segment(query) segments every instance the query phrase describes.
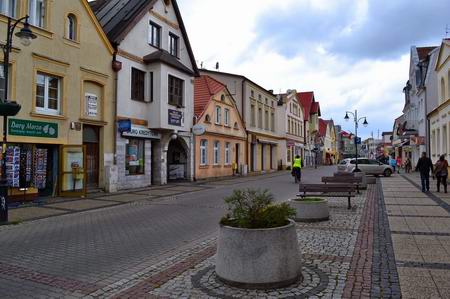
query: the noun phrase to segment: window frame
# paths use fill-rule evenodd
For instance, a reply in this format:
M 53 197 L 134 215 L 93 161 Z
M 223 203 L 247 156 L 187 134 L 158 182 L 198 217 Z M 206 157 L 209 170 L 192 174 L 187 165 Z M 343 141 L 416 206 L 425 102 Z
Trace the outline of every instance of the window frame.
M 146 72 L 134 67 L 131 67 L 130 89 L 130 96 L 131 100 L 142 102 L 145 102 L 145 90 L 146 76 Z M 138 75 L 142 75 L 142 77 L 136 78 L 135 76 Z M 137 82 L 134 81 L 137 80 Z
M 225 144 L 224 155 L 225 155 L 224 160 L 225 165 L 231 165 L 231 157 L 230 152 L 231 148 L 231 144 L 230 142 L 226 142 Z
M 215 124 L 217 125 L 221 125 L 222 123 L 222 107 L 218 106 L 216 106 L 215 109 Z
M 220 141 L 216 141 L 214 142 L 213 155 L 213 164 L 217 166 L 218 165 L 220 164 Z
M 182 108 L 184 104 L 184 97 L 185 99 L 184 92 L 184 88 L 185 82 L 184 80 L 169 74 L 168 77 L 168 104 L 174 106 Z M 180 83 L 180 86 L 173 86 L 170 84 L 176 83 Z M 181 94 L 175 94 L 175 89 L 179 89 L 180 93 Z
M 75 42 L 79 42 L 79 33 L 78 16 L 73 13 L 68 13 L 66 16 L 66 26 L 65 30 L 66 30 L 65 34 L 65 38 L 68 40 Z M 73 22 L 73 33 L 74 37 L 71 37 L 71 19 Z
M 158 24 L 150 20 L 149 23 L 149 29 L 148 40 L 148 44 L 156 48 L 160 49 L 161 47 L 161 35 L 162 27 Z M 156 30 L 157 36 L 156 35 L 157 40 L 157 44 L 154 44 L 154 33 L 155 33 L 154 29 Z
M 17 18 L 18 12 L 18 1 L 16 0 L 0 0 L 0 13 L 6 16 L 13 18 Z M 13 4 L 13 10 L 12 12 L 11 9 L 11 4 Z M 3 6 L 4 4 L 4 8 Z
M 34 107 L 36 112 L 40 114 L 53 115 L 57 116 L 62 114 L 62 95 L 61 88 L 63 88 L 63 77 L 40 71 L 35 73 L 35 82 Z M 57 101 L 57 109 L 49 108 L 49 88 L 50 78 L 58 79 L 57 96 L 58 94 Z M 43 76 L 44 78 L 44 107 L 37 106 L 38 91 L 37 93 L 38 81 L 38 76 Z
M 37 27 L 42 28 L 46 28 L 47 24 L 46 25 L 47 9 L 47 1 L 45 0 L 28 0 L 28 7 L 29 23 L 34 26 Z M 38 8 L 37 5 L 38 3 L 42 3 L 39 19 L 37 15 L 36 14 Z
M 228 108 L 224 108 L 224 125 L 228 127 L 230 126 L 230 109 Z
M 145 150 L 145 139 L 135 138 L 128 138 L 128 142 L 129 141 L 126 145 L 125 150 L 125 175 L 128 176 L 140 176 L 145 175 L 145 168 L 146 170 L 145 163 L 146 159 Z M 138 143 L 138 152 L 137 154 L 139 158 L 139 151 L 142 150 L 142 160 L 143 158 L 142 170 L 136 173 L 130 173 L 129 170 L 130 167 L 128 159 L 129 155 L 128 154 L 128 150 L 130 146 L 131 142 L 132 141 L 137 141 Z M 133 167 L 137 167 L 141 168 L 141 165 L 137 166 L 130 166 Z
M 179 57 L 179 36 L 171 32 L 169 32 L 169 36 L 168 43 L 169 54 L 177 58 Z M 172 52 L 175 51 L 175 53 Z
M 204 139 L 203 138 L 200 142 L 199 149 L 200 147 L 200 164 L 201 166 L 205 166 L 208 165 L 208 140 Z
M 259 129 L 263 129 L 263 117 L 262 108 L 260 107 L 258 107 L 258 127 Z

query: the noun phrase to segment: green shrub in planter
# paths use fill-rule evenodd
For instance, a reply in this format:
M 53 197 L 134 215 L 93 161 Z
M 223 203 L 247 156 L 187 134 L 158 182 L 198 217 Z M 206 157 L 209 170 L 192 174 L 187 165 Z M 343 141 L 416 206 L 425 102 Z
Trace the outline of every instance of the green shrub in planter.
M 222 218 L 220 224 L 228 226 L 253 229 L 272 228 L 284 226 L 290 223 L 288 219 L 296 215 L 295 209 L 291 208 L 287 203 L 277 204 L 273 204 L 273 196 L 266 189 L 265 191 L 248 189 L 249 190 L 235 190 L 231 196 L 225 198 L 225 201 L 228 206 L 228 214 Z

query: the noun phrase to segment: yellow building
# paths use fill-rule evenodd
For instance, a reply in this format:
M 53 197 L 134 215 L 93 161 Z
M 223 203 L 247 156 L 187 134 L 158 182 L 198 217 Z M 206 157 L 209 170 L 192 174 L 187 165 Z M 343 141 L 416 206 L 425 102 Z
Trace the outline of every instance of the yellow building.
M 3 10 L 0 15 L 0 35 L 2 40 L 6 39 L 8 15 L 15 19 L 29 15 L 30 28 L 37 37 L 28 47 L 22 45 L 16 36 L 13 41 L 13 49 L 10 57 L 9 90 L 7 98 L 11 101 L 15 101 L 22 106 L 20 112 L 15 116 L 8 119 L 8 147 L 9 167 L 7 171 L 12 195 L 16 194 L 19 187 L 26 187 L 26 196 L 71 195 L 81 195 L 89 188 L 104 188 L 108 186 L 111 176 L 105 173 L 114 162 L 114 81 L 114 73 L 111 65 L 113 58 L 113 49 L 92 12 L 87 0 L 24 0 L 22 1 L 1 1 Z M 4 74 L 2 66 L 0 80 L 0 96 L 4 97 Z M 20 23 L 16 31 L 23 27 Z M 25 195 L 22 189 L 21 198 Z M 16 158 L 20 158 L 20 164 Z

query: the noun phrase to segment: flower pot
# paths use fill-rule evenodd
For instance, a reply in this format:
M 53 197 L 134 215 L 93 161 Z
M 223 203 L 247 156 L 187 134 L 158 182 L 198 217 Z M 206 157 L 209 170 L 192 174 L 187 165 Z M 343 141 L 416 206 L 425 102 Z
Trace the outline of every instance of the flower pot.
M 298 244 L 296 231 L 294 222 L 290 221 L 288 225 L 282 227 L 265 229 L 250 229 L 238 228 L 227 226 L 220 226 L 216 262 L 216 273 L 219 279 L 228 284 L 235 287 L 253 289 L 267 289 L 284 287 L 296 282 L 302 278 L 301 271 L 301 257 Z
M 328 200 L 324 199 L 309 201 L 307 197 L 305 200 L 293 199 L 289 202 L 290 206 L 296 210 L 296 214 L 295 221 L 302 222 L 310 222 L 325 221 L 329 219 L 329 213 Z

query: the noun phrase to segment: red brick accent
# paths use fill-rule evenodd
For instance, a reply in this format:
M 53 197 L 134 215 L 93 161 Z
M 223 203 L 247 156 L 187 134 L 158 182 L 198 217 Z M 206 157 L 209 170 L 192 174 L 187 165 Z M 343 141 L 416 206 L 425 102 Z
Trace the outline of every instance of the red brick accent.
M 203 250 L 190 256 L 187 258 L 154 275 L 142 281 L 130 288 L 125 290 L 112 298 L 161 298 L 161 297 L 149 295 L 148 293 L 153 290 L 159 287 L 169 281 L 175 278 L 184 272 L 194 267 L 203 261 L 212 256 L 216 253 L 216 246 L 210 246 Z
M 373 228 L 375 217 L 375 192 L 374 185 L 369 185 L 368 188 L 366 202 L 364 207 L 354 251 L 344 290 L 342 296 L 344 298 L 370 298 L 372 277 L 373 238 L 374 235 Z
M 95 291 L 104 287 L 103 285 L 97 285 L 92 283 L 79 281 L 56 276 L 49 274 L 43 273 L 29 269 L 19 266 L 11 265 L 0 262 L 0 274 L 40 284 L 46 285 L 68 291 L 73 292 L 78 292 L 82 294 L 87 295 Z

